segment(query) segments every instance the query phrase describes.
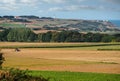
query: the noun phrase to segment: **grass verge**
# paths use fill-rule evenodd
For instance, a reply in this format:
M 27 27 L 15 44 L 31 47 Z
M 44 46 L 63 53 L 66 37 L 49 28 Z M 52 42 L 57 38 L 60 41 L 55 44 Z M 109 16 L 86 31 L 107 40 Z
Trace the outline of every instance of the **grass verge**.
M 120 49 L 96 49 L 99 51 L 120 51 Z
M 11 49 L 16 48 L 71 48 L 84 47 L 99 47 L 104 46 L 102 47 L 107 46 L 119 46 L 120 44 L 95 44 L 85 45 L 87 44 L 84 45 L 80 44 L 76 45 L 70 44 L 72 45 L 68 45 L 64 44 L 66 45 L 62 45 L 58 44 L 60 45 L 34 45 L 30 46 L 32 45 L 20 46 L 0 46 L 0 48 L 7 48 Z M 101 49 L 96 49 L 99 50 L 103 50 Z M 115 48 L 115 50 L 116 50 L 116 49 Z
M 44 77 L 48 78 L 49 76 L 50 80 L 51 81 L 119 81 L 120 79 L 120 74 L 113 74 L 99 73 L 90 73 L 76 72 L 65 72 L 51 71 L 29 71 L 29 74 L 33 76 L 41 76 L 42 75 Z

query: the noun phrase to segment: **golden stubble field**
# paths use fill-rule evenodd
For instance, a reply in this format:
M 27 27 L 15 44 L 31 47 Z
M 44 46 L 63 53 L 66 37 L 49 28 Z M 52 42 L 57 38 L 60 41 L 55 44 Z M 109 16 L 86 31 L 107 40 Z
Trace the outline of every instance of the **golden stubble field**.
M 94 72 L 111 73 L 120 73 L 120 51 L 106 51 L 88 50 L 70 49 L 52 48 L 54 49 L 48 48 L 29 48 L 27 49 L 19 49 L 22 51 L 18 52 L 15 52 L 14 49 L 2 49 L 3 54 L 4 52 L 5 61 L 3 65 L 5 67 L 12 67 L 24 69 L 37 70 L 41 70 L 58 71 L 66 71 L 83 72 Z

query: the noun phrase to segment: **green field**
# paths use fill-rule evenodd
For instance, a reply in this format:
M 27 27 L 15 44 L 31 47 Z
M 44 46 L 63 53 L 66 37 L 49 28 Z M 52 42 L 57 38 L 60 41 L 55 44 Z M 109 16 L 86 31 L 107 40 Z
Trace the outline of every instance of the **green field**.
M 49 71 L 30 71 L 29 74 L 33 76 L 41 76 L 41 75 L 46 78 L 50 78 L 50 81 L 120 81 L 120 74 L 111 74 L 97 73 L 89 73 L 75 72 L 63 72 Z
M 21 27 L 25 27 L 25 25 L 21 24 L 15 24 L 7 23 L 4 23 L 0 24 L 0 26 L 8 28 L 11 27 L 9 28 L 13 27 L 11 28 Z

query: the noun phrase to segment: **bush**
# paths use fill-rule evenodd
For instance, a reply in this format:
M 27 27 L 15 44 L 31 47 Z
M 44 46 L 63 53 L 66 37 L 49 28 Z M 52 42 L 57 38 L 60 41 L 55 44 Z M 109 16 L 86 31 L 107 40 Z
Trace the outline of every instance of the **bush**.
M 50 78 L 46 79 L 41 76 L 39 77 L 34 77 L 28 74 L 26 69 L 24 72 L 24 70 L 14 69 L 15 68 L 7 69 L 2 69 L 2 64 L 4 60 L 3 53 L 0 52 L 0 69 L 1 67 L 0 74 L 0 81 L 48 81 L 49 79 Z
M 49 77 L 48 79 L 43 78 L 42 76 L 38 77 L 34 77 L 30 75 L 29 75 L 27 70 L 23 71 L 23 70 L 16 69 L 10 68 L 12 69 L 7 69 L 1 70 L 0 75 L 0 81 L 49 81 Z
M 2 66 L 4 60 L 3 53 L 0 52 L 0 68 L 1 70 Z

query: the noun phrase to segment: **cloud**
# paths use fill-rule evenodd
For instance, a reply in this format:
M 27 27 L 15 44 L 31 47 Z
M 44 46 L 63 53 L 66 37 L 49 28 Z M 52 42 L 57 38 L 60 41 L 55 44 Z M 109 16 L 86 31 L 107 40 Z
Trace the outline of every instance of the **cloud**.
M 31 4 L 35 4 L 39 1 L 37 0 L 20 0 L 20 3 Z
M 18 9 L 18 7 L 14 5 L 16 5 L 16 0 L 0 0 L 0 9 L 5 10 L 14 10 Z
M 14 10 L 20 8 L 24 6 L 36 6 L 38 4 L 38 0 L 0 0 L 0 9 L 9 10 Z
M 65 0 L 42 0 L 43 2 L 50 3 L 63 3 L 67 1 Z
M 72 6 L 59 7 L 53 7 L 48 9 L 48 11 L 58 11 L 62 12 L 60 11 L 65 12 L 69 12 L 67 11 L 71 12 L 74 11 L 87 10 L 93 10 L 106 11 L 115 11 L 119 12 L 120 10 L 120 9 L 115 8 L 111 7 L 112 8 L 103 6 L 96 6 L 98 7 L 94 6 L 82 5 L 78 6 L 80 5 L 70 5 Z
M 1 3 L 6 4 L 11 4 L 12 5 L 16 3 L 16 0 L 0 0 Z
M 120 0 L 101 0 L 104 2 L 116 4 L 118 5 L 119 4 L 120 6 Z
M 37 2 L 39 0 L 0 0 L 0 3 L 5 4 L 11 4 L 11 5 L 23 3 L 28 4 L 32 4 Z
M 120 0 L 106 0 L 108 1 L 120 4 Z
M 18 9 L 19 8 L 11 5 L 3 5 L 5 6 L 1 5 L 0 4 L 0 8 L 4 10 L 9 10 L 9 11 Z
M 83 0 L 0 0 L 0 6 L 1 6 L 1 9 L 4 9 L 4 10 L 11 10 L 12 9 L 14 10 L 18 8 L 21 8 L 21 7 L 26 6 L 26 7 L 29 7 L 32 6 L 32 8 L 35 8 L 35 6 L 40 6 L 38 4 L 41 4 L 42 3 L 44 5 L 44 4 L 48 4 L 49 5 L 49 4 L 64 4 L 64 3 L 66 4 L 69 3 L 69 2 L 72 3 L 72 2 L 76 2 L 76 1 L 79 2 L 79 1 L 83 1 Z M 8 5 L 10 5 L 8 6 Z M 9 6 L 10 6 L 10 7 Z M 13 8 L 12 8 L 13 7 Z M 57 10 L 57 9 L 56 10 Z
M 37 9 L 41 9 L 45 6 L 43 5 L 48 5 L 44 7 L 47 9 L 45 10 L 52 11 L 73 11 L 88 10 L 107 10 L 111 11 L 109 10 L 114 11 L 112 10 L 116 11 L 120 11 L 120 8 L 112 6 L 113 5 L 109 5 L 109 3 L 113 3 L 118 4 L 120 3 L 120 0 L 92 0 L 91 1 L 95 3 L 95 1 L 97 2 L 98 1 L 102 2 L 100 3 L 97 5 L 96 5 L 89 3 L 90 0 L 0 0 L 0 9 L 5 10 L 11 10 L 20 9 L 24 7 L 26 8 L 29 7 L 33 9 L 35 9 L 37 6 Z M 102 3 L 104 3 L 107 2 L 107 5 L 102 5 Z M 51 5 L 51 4 L 55 4 L 56 5 Z M 40 6 L 39 4 L 41 4 L 41 8 Z M 58 7 L 55 7 L 56 6 Z
M 66 3 L 64 4 L 74 3 L 78 3 L 83 1 L 87 1 L 85 0 L 40 0 L 44 2 L 44 3 L 57 4 L 61 4 Z
M 98 9 L 96 7 L 84 5 L 78 6 L 80 5 L 71 5 L 73 6 L 68 6 L 61 8 L 63 7 L 57 7 L 49 8 L 48 12 L 49 11 L 74 11 L 83 10 L 81 9 L 86 10 L 93 10 Z

